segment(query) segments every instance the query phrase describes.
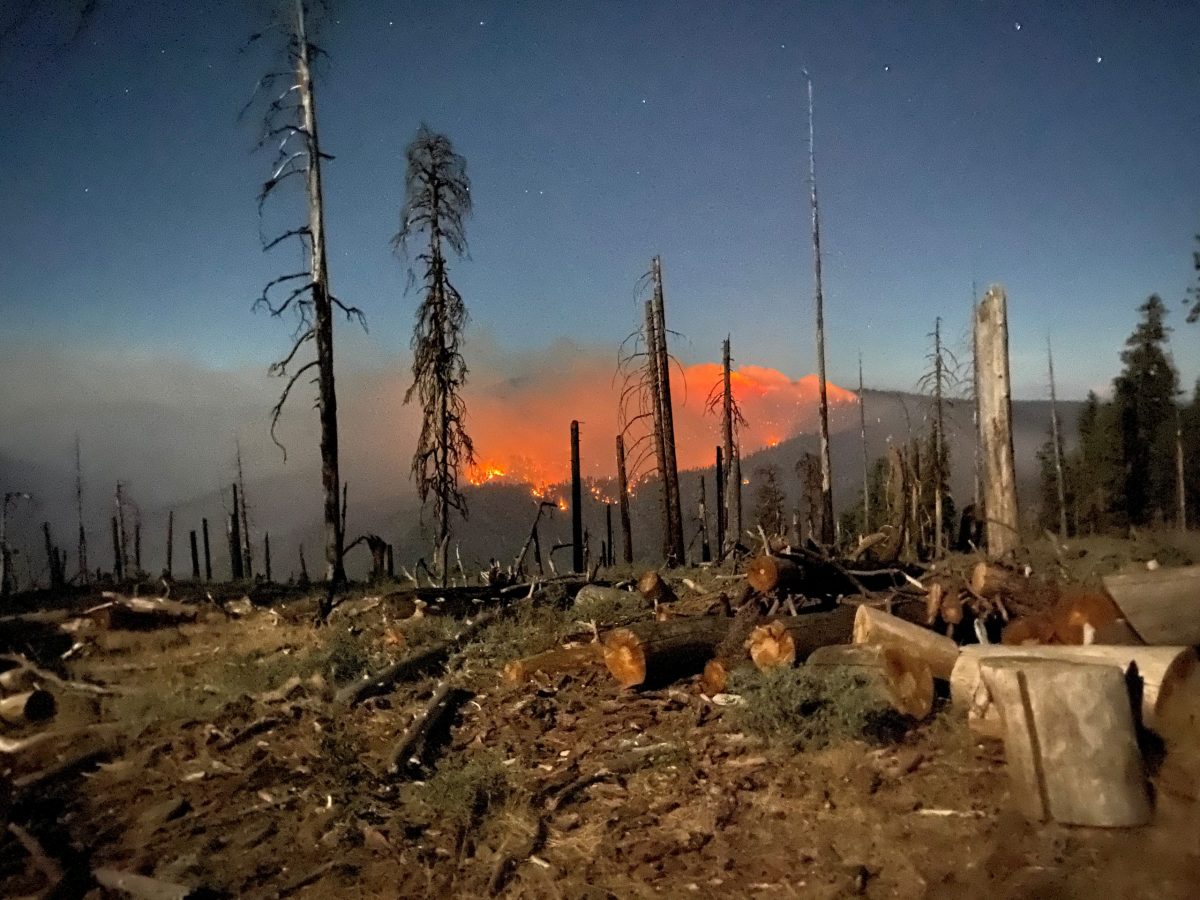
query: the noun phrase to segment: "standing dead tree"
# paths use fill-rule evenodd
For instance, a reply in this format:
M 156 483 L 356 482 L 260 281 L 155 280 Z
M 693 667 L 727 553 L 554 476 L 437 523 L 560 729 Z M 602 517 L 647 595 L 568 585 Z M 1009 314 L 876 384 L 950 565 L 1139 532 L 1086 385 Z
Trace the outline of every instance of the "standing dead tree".
M 1014 460 L 1006 294 L 1001 286 L 990 286 L 976 311 L 974 332 L 976 353 L 978 359 L 980 428 L 984 466 L 984 500 L 988 554 L 995 558 L 1006 556 L 1016 549 L 1020 544 L 1019 517 Z
M 240 528 L 242 564 L 242 571 L 246 579 L 253 579 L 253 561 L 252 542 L 248 512 L 247 493 L 245 487 L 244 473 L 240 448 L 240 441 L 236 441 L 236 465 L 239 508 L 235 508 L 234 514 L 240 517 Z M 345 513 L 343 508 L 341 512 L 344 524 Z M 345 529 L 343 523 L 342 532 L 344 541 Z
M 830 440 L 829 433 L 824 324 L 824 304 L 820 242 L 819 210 L 815 172 L 815 147 L 813 117 L 813 86 L 806 70 L 809 138 L 808 142 L 810 203 L 811 209 L 815 297 L 817 358 L 818 364 L 820 444 L 822 507 L 820 540 L 829 547 L 835 541 L 835 527 L 833 509 Z
M 683 517 L 679 502 L 678 474 L 675 459 L 673 417 L 669 381 L 669 368 L 673 360 L 667 348 L 660 261 L 655 257 L 650 271 L 639 279 L 635 293 L 639 293 L 649 284 L 654 294 L 644 302 L 644 326 L 626 338 L 619 349 L 616 377 L 621 379 L 618 408 L 618 418 L 621 446 L 626 454 L 628 484 L 635 484 L 653 472 L 658 473 L 661 493 L 662 553 L 668 564 L 682 563 L 684 558 Z M 652 456 L 655 462 L 652 469 L 647 465 Z
M 863 485 L 862 489 L 863 507 L 862 534 L 871 534 L 870 471 L 866 434 L 866 424 L 862 358 L 860 353 L 858 371 L 858 397 L 860 416 L 860 435 L 863 463 Z
M 275 433 L 285 403 L 298 380 L 315 370 L 320 437 L 326 577 L 329 592 L 318 614 L 322 620 L 332 607 L 333 592 L 346 581 L 342 562 L 344 537 L 341 526 L 337 411 L 333 351 L 333 321 L 335 308 L 365 327 L 365 318 L 358 308 L 346 305 L 332 293 L 328 268 L 322 180 L 322 162 L 333 158 L 323 151 L 319 140 L 313 67 L 313 60 L 325 52 L 310 40 L 307 2 L 296 0 L 294 19 L 286 24 L 285 68 L 260 78 L 257 94 L 274 95 L 266 109 L 259 147 L 271 146 L 277 149 L 271 175 L 262 187 L 258 199 L 260 216 L 266 200 L 291 178 L 304 179 L 307 222 L 263 243 L 266 251 L 292 238 L 300 241 L 307 257 L 304 269 L 275 278 L 267 284 L 253 308 L 265 307 L 277 319 L 290 312 L 299 320 L 289 352 L 270 367 L 271 374 L 287 379 L 280 397 L 271 412 L 271 437 L 287 456 Z M 315 347 L 315 357 L 297 366 L 297 356 L 310 344 Z M 273 292 L 288 290 L 287 295 L 277 301 Z
M 934 509 L 933 522 L 934 539 L 933 550 L 935 559 L 943 556 L 946 549 L 944 512 L 948 480 L 947 461 L 948 453 L 945 435 L 945 411 L 949 396 L 957 389 L 959 380 L 958 373 L 960 367 L 957 358 L 942 340 L 941 319 L 936 317 L 934 331 L 927 336 L 932 339 L 933 345 L 926 357 L 929 369 L 918 381 L 918 390 L 929 393 L 933 404 L 931 423 L 932 459 L 929 470 L 929 477 L 933 492 Z
M 1051 406 L 1051 432 L 1052 448 L 1059 516 L 1059 536 L 1062 541 L 1068 537 L 1067 509 L 1064 470 L 1062 438 L 1058 413 L 1052 349 L 1048 336 L 1047 341 L 1047 350 L 1049 385 Z
M 723 466 L 722 477 L 726 495 L 717 499 L 723 506 L 724 542 L 719 551 L 720 559 L 731 552 L 741 538 L 743 521 L 742 512 L 742 482 L 740 464 L 740 431 L 747 423 L 738 405 L 732 389 L 731 356 L 730 340 L 728 336 L 722 343 L 722 380 L 712 387 L 706 401 L 706 412 L 714 414 L 720 408 L 723 445 L 722 462 Z
M 403 398 L 406 405 L 416 397 L 422 407 L 422 424 L 411 468 L 423 504 L 432 496 L 437 526 L 439 572 L 443 586 L 447 579 L 451 511 L 467 516 L 467 502 L 458 485 L 461 470 L 475 462 L 473 445 L 465 429 L 466 406 L 461 393 L 469 374 L 460 348 L 468 316 L 462 297 L 447 277 L 446 250 L 460 257 L 466 253 L 465 222 L 473 207 L 465 159 L 454 151 L 450 139 L 422 125 L 407 149 L 406 191 L 400 226 L 392 244 L 399 251 L 406 251 L 409 240 L 424 233 L 428 245 L 416 258 L 422 268 L 422 300 L 418 307 L 411 345 L 414 353 L 413 382 Z M 417 276 L 410 268 L 410 283 Z
M 87 541 L 83 515 L 83 486 L 81 456 L 81 447 L 79 435 L 75 434 L 75 462 L 76 470 L 75 491 L 76 507 L 78 526 L 77 551 L 80 583 L 89 584 L 89 575 Z

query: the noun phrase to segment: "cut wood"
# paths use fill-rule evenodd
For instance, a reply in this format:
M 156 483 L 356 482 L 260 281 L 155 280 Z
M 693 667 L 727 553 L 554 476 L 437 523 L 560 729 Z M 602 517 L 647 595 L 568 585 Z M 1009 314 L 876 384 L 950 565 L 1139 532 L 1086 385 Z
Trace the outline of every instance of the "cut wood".
M 764 594 L 776 591 L 795 591 L 799 589 L 802 576 L 802 571 L 799 565 L 792 560 L 760 553 L 748 562 L 746 568 L 747 581 L 754 590 Z
M 1028 582 L 1018 573 L 1007 567 L 980 560 L 972 569 L 970 584 L 972 592 L 985 599 L 991 599 L 998 596 L 1012 596 L 1020 593 L 1027 588 Z
M 46 691 L 39 689 L 5 697 L 0 700 L 0 721 L 11 726 L 20 726 L 45 721 L 53 717 L 58 709 L 53 695 Z
M 761 671 L 781 666 L 790 666 L 803 661 L 815 650 L 824 646 L 851 642 L 856 612 L 856 607 L 846 605 L 827 611 L 811 612 L 789 617 L 781 617 L 758 627 L 752 631 L 746 643 L 755 666 Z
M 656 604 L 670 603 L 676 600 L 675 593 L 669 584 L 658 571 L 652 570 L 646 572 L 638 578 L 637 587 L 642 596 Z
M 603 651 L 600 643 L 589 643 L 582 646 L 558 648 L 518 660 L 511 661 L 504 666 L 503 677 L 509 683 L 521 683 L 527 680 L 535 673 L 551 674 L 572 673 L 600 666 L 603 662 Z
M 959 647 L 952 639 L 878 609 L 863 605 L 858 607 L 853 624 L 853 642 L 857 644 L 873 644 L 898 647 L 907 651 L 910 655 L 925 661 L 934 678 L 948 680 L 959 655 Z
M 705 663 L 701 678 L 701 686 L 704 693 L 710 697 L 724 692 L 727 686 L 730 672 L 725 662 L 719 659 L 713 658 Z
M 1004 658 L 1099 664 L 1125 672 L 1135 664 L 1139 678 L 1141 723 L 1150 730 L 1159 732 L 1161 715 L 1167 704 L 1173 705 L 1176 717 L 1187 717 L 1186 709 L 1200 720 L 1200 658 L 1192 647 L 1113 646 L 1103 645 L 1073 646 L 1037 645 L 1030 646 L 970 645 L 962 648 L 950 679 L 951 699 L 955 706 L 966 711 L 972 729 L 982 735 L 999 737 L 1002 732 L 1001 712 L 992 699 L 981 676 L 981 664 L 989 659 Z
M 993 657 L 982 662 L 982 679 L 1002 713 L 1006 759 L 1011 781 L 1013 798 L 1020 811 L 1032 820 L 1101 827 L 1130 827 L 1149 823 L 1152 814 L 1146 777 L 1139 751 L 1125 678 L 1119 668 L 1051 659 Z
M 1103 579 L 1104 587 L 1134 631 L 1148 644 L 1171 645 L 1200 645 L 1200 565 L 1180 568 L 1165 569 L 1125 575 L 1112 575 Z
M 494 608 L 481 613 L 473 619 L 465 621 L 457 633 L 449 638 L 414 652 L 369 678 L 343 687 L 335 696 L 335 704 L 353 706 L 369 698 L 390 692 L 398 681 L 414 677 L 445 661 L 454 650 L 465 643 L 498 618 L 502 610 Z
M 714 655 L 716 647 L 725 638 L 733 620 L 727 617 L 705 616 L 676 618 L 661 622 L 643 622 L 609 632 L 603 640 L 603 653 L 606 666 L 618 683 L 625 687 L 664 684 L 675 678 L 697 674 Z
M 891 646 L 843 644 L 816 648 L 808 658 L 807 665 L 813 667 L 838 666 L 850 668 L 857 674 L 865 677 L 876 690 L 880 698 L 897 711 L 917 719 L 924 719 L 931 713 L 934 694 L 933 679 L 929 666 L 924 660 L 899 647 Z

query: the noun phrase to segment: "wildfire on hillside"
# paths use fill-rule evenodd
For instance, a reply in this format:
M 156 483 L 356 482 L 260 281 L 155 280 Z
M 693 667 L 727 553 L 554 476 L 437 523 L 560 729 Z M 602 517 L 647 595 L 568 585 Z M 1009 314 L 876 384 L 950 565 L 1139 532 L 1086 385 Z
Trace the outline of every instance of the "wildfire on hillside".
M 471 485 L 497 484 L 526 485 L 535 499 L 546 499 L 565 508 L 560 486 L 570 478 L 569 429 L 572 418 L 581 422 L 581 464 L 588 492 L 597 502 L 616 502 L 614 438 L 617 432 L 617 407 L 620 385 L 607 374 L 582 368 L 554 379 L 554 386 L 548 389 L 544 381 L 496 384 L 469 401 L 469 430 L 480 456 L 466 477 Z M 741 431 L 743 454 L 774 446 L 793 436 L 816 431 L 818 411 L 818 380 L 814 374 L 793 380 L 775 369 L 746 365 L 731 374 L 732 388 L 748 424 Z M 715 464 L 715 447 L 721 442 L 719 415 L 705 412 L 705 396 L 721 379 L 721 367 L 713 362 L 689 366 L 673 376 L 672 389 L 678 465 L 682 470 Z M 649 448 L 647 442 L 637 446 L 630 437 L 627 462 L 633 491 L 639 475 L 652 465 L 652 458 L 639 460 Z M 857 403 L 855 394 L 829 382 L 827 391 L 831 408 Z

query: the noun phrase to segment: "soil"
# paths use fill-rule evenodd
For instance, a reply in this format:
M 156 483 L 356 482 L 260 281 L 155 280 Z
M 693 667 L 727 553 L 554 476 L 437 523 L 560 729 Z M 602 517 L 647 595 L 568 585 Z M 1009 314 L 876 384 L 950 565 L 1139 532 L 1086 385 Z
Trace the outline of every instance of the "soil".
M 652 692 L 620 690 L 602 667 L 510 685 L 498 673 L 505 662 L 564 642 L 591 640 L 596 620 L 576 621 L 572 610 L 526 610 L 491 628 L 452 660 L 458 685 L 468 693 L 432 766 L 390 774 L 391 749 L 436 687 L 439 671 L 351 709 L 333 703 L 334 688 L 449 633 L 440 617 L 393 619 L 396 601 L 363 595 L 346 602 L 323 630 L 312 627 L 315 598 L 296 596 L 263 608 L 244 604 L 233 619 L 208 606 L 197 623 L 143 632 L 81 631 L 69 675 L 107 686 L 111 696 L 59 691 L 58 741 L 11 764 L 10 779 L 91 751 L 93 764 L 14 797 L 8 819 L 21 822 L 65 872 L 59 896 L 109 897 L 86 878 L 88 870 L 105 866 L 231 897 L 364 897 L 490 896 L 550 898 L 727 897 L 1193 897 L 1200 878 L 1200 816 L 1194 803 L 1160 793 L 1154 825 L 1129 832 L 1030 824 L 1009 811 L 1002 745 L 976 740 L 946 703 L 893 744 L 851 740 L 807 751 L 765 742 L 740 728 L 735 697 L 704 695 L 697 677 Z M 0 896 L 36 895 L 46 881 L 17 839 L 0 839 Z M 678 574 L 713 584 L 711 570 Z M 1113 550 L 1127 566 L 1133 554 L 1127 544 Z M 1062 552 L 1037 562 L 1052 569 Z

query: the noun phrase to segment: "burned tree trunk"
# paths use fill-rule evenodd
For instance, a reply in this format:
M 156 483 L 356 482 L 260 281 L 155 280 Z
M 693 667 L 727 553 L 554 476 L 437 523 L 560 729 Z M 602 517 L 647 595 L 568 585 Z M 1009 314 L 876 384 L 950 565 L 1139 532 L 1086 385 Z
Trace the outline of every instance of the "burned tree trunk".
M 250 532 L 244 476 L 239 442 L 237 446 L 236 460 L 238 493 L 240 497 L 240 505 L 235 503 L 235 515 L 240 514 L 241 548 L 243 577 L 249 580 L 253 578 L 253 556 L 251 536 Z M 343 540 L 345 531 L 344 524 L 346 512 L 342 509 L 342 528 Z
M 661 407 L 665 469 L 664 476 L 668 498 L 671 556 L 679 566 L 685 563 L 685 546 L 683 530 L 683 518 L 679 484 L 670 378 L 670 358 L 667 347 L 665 316 L 665 305 L 660 257 L 655 256 L 652 262 L 652 269 L 654 284 L 654 306 L 657 365 L 659 381 L 658 397 Z
M 173 574 L 174 520 L 173 509 L 168 512 L 168 522 L 166 552 L 166 563 L 164 571 L 167 577 L 171 578 Z
M 84 526 L 83 509 L 83 489 L 80 442 L 78 434 L 76 434 L 75 443 L 76 480 L 75 486 L 77 519 L 78 523 L 78 539 L 77 550 L 80 581 L 86 585 L 89 581 L 89 567 L 86 531 Z
M 197 534 L 195 530 L 191 530 L 189 534 L 192 571 L 192 579 L 199 582 L 200 576 L 200 570 L 197 540 Z
M 212 581 L 212 561 L 209 530 L 207 518 L 202 518 L 202 530 L 205 570 L 205 579 L 208 583 Z
M 582 496 L 579 425 L 578 420 L 572 420 L 570 434 L 571 444 L 571 471 L 572 483 L 571 504 L 572 526 L 572 550 L 573 572 L 585 572 L 582 517 Z
M 737 544 L 741 537 L 742 523 L 740 457 L 734 445 L 734 413 L 731 380 L 731 355 L 730 340 L 727 336 L 722 345 L 723 392 L 722 399 L 722 430 L 724 461 L 725 507 L 725 542 L 722 546 L 722 556 L 728 554 Z
M 231 487 L 233 510 L 228 517 L 227 532 L 231 570 L 231 578 L 236 581 L 242 580 L 244 575 L 243 564 L 243 553 L 240 523 L 240 509 L 238 485 L 234 483 Z
M 863 516 L 862 533 L 866 535 L 871 533 L 870 480 L 869 473 L 870 469 L 866 436 L 866 423 L 862 361 L 860 354 L 858 374 L 858 394 L 860 418 L 860 438 L 862 451 L 863 469 Z
M 268 584 L 272 581 L 272 571 L 269 533 L 264 533 L 264 569 L 265 579 Z M 389 577 L 392 574 L 390 564 L 391 557 L 390 552 L 390 544 L 389 547 Z
M 53 541 L 49 522 L 43 522 L 43 528 L 45 548 L 48 561 L 48 568 L 50 587 L 55 590 L 60 589 L 65 585 L 65 576 L 59 552 Z
M 830 547 L 835 541 L 828 411 L 825 348 L 822 270 L 820 243 L 819 209 L 815 173 L 815 157 L 813 115 L 813 90 L 811 78 L 807 79 L 809 140 L 809 180 L 812 221 L 812 236 L 814 268 L 817 355 L 818 365 L 821 483 L 821 542 Z
M 979 363 L 979 397 L 980 425 L 984 464 L 984 500 L 988 553 L 995 557 L 1006 556 L 1019 545 L 1019 524 L 1013 443 L 1006 298 L 1002 287 L 995 285 L 988 289 L 976 312 L 975 330 L 976 352 Z
M 711 550 L 710 546 L 706 504 L 706 496 L 705 479 L 701 475 L 700 484 L 700 495 L 698 507 L 698 516 L 700 528 L 701 544 L 701 560 L 706 563 L 711 561 Z
M 114 515 L 111 520 L 113 554 L 114 558 L 113 569 L 114 580 L 120 583 L 124 578 L 124 568 L 121 549 L 121 545 L 118 519 Z
M 629 497 L 624 440 L 622 435 L 616 435 L 616 449 L 620 518 L 623 541 L 623 559 L 626 564 L 633 564 L 633 554 Z
M 662 536 L 662 555 L 665 560 L 669 560 L 672 548 L 672 521 L 670 491 L 666 476 L 666 447 L 660 394 L 661 386 L 657 348 L 657 321 L 652 300 L 646 300 L 644 309 L 645 318 L 647 365 L 648 371 L 656 465 L 659 477 Z
M 1068 535 L 1067 510 L 1063 458 L 1063 448 L 1057 407 L 1056 390 L 1052 351 L 1048 338 L 1047 343 L 1048 365 L 1051 408 L 1051 435 L 1059 518 L 1059 535 L 1064 541 Z
M 717 446 L 715 454 L 716 458 L 714 478 L 716 507 L 716 542 L 718 558 L 721 554 L 725 543 L 726 519 L 725 498 L 725 478 L 722 446 Z

